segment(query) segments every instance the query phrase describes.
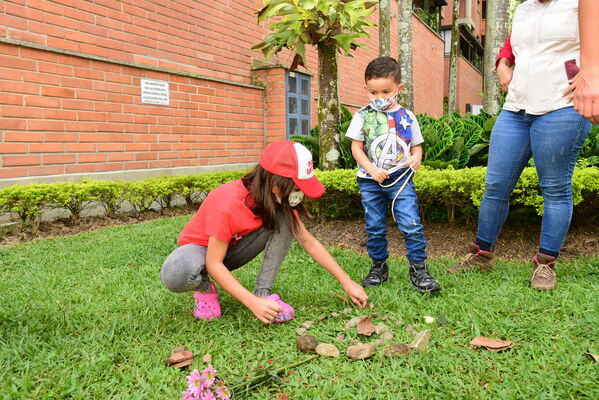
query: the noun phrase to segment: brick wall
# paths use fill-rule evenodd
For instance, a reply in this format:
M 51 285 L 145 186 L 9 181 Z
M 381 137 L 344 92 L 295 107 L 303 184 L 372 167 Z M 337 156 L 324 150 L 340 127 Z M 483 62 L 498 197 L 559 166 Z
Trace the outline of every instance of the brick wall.
M 79 173 L 233 163 L 255 161 L 263 142 L 263 117 L 262 90 L 164 73 L 10 45 L 0 44 L 1 63 L 12 68 L 1 68 L 0 90 L 3 94 L 0 109 L 2 121 L 0 148 L 2 156 L 1 178 Z M 159 106 L 140 104 L 140 78 L 150 78 L 168 81 L 170 85 L 170 106 Z
M 415 87 L 414 90 L 414 111 L 418 113 L 427 113 L 436 118 L 441 117 L 443 113 L 443 97 L 441 94 L 445 77 L 443 66 L 444 64 L 444 42 L 437 34 L 432 31 L 422 22 L 415 15 L 413 18 L 413 71 Z
M 478 105 L 482 105 L 483 101 L 481 96 L 483 89 L 482 90 L 483 79 L 482 75 L 467 61 L 460 56 L 458 64 L 458 74 L 459 78 L 458 83 L 458 96 L 457 100 L 458 110 L 463 115 L 466 111 L 466 104 Z
M 470 63 L 460 56 L 458 59 L 458 70 L 457 93 L 457 98 L 458 112 L 462 114 L 466 113 L 466 104 L 481 105 L 483 101 L 481 96 L 483 89 L 483 77 L 481 73 L 473 67 Z M 449 57 L 445 57 L 445 70 L 448 77 L 449 72 Z M 445 80 L 444 85 L 444 96 L 447 96 L 448 90 L 448 80 Z

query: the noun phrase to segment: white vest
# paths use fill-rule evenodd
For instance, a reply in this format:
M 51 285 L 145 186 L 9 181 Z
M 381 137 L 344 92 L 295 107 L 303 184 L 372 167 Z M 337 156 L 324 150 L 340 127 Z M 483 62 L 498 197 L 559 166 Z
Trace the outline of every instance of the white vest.
M 528 0 L 518 7 L 513 19 L 511 38 L 512 51 L 516 59 L 513 76 L 503 108 L 510 111 L 526 110 L 528 114 L 541 115 L 555 110 L 574 105 L 561 95 L 569 87 L 564 61 L 575 59 L 580 67 L 580 44 L 578 14 L 578 0 L 550 0 L 542 4 L 537 0 Z

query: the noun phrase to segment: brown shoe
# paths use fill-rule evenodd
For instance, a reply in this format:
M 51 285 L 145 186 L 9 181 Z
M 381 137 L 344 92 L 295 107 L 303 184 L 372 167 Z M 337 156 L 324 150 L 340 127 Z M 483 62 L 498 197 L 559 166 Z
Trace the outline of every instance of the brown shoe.
M 474 243 L 469 243 L 469 254 L 459 263 L 449 268 L 448 271 L 451 275 L 460 272 L 467 272 L 476 269 L 480 271 L 490 271 L 493 267 L 493 252 L 484 251 L 480 250 L 480 247 Z
M 554 264 L 555 258 L 541 253 L 539 253 L 533 258 L 535 265 L 531 280 L 531 287 L 540 290 L 552 290 L 556 285 L 556 274 L 554 270 Z

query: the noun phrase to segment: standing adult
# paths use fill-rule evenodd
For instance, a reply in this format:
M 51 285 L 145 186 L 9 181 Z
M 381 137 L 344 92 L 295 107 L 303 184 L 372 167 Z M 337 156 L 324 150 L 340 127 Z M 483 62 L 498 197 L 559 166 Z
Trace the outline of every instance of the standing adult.
M 569 85 L 564 62 L 574 59 L 580 66 L 579 0 L 528 0 L 518 6 L 513 19 L 511 38 L 511 46 L 515 61 L 513 73 L 510 77 L 506 101 L 492 131 L 485 185 L 485 193 L 481 205 L 475 242 L 470 244 L 469 253 L 462 261 L 449 269 L 450 274 L 474 269 L 487 270 L 492 268 L 494 245 L 508 214 L 510 196 L 524 168 L 533 155 L 544 202 L 544 208 L 539 249 L 534 259 L 531 286 L 536 289 L 552 289 L 556 286 L 555 262 L 569 227 L 573 211 L 572 192 L 572 176 L 578 154 L 591 129 L 591 122 L 582 116 L 573 106 L 570 99 L 563 96 Z M 508 64 L 509 58 L 499 61 L 498 74 Z

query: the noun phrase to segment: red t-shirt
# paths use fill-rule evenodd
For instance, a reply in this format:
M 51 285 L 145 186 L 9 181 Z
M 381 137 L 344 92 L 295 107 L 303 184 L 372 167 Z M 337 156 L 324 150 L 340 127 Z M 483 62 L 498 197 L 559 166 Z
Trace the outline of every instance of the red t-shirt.
M 245 235 L 258 229 L 263 225 L 261 218 L 256 216 L 245 203 L 249 192 L 240 180 L 234 180 L 210 191 L 198 210 L 179 235 L 178 244 L 183 245 L 191 243 L 207 247 L 209 238 L 211 236 L 231 245 Z

